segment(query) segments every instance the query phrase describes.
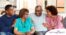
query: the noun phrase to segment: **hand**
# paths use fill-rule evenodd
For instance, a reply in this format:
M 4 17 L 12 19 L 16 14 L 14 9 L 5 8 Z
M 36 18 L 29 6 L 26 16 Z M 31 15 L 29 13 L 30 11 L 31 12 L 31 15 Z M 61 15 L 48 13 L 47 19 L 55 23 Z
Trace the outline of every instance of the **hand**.
M 30 34 L 33 34 L 35 32 L 30 32 Z
M 48 27 L 49 27 L 49 24 L 47 23 L 43 23 L 43 26 Z
M 31 32 L 31 31 L 26 34 L 31 35 L 35 32 Z
M 32 26 L 30 33 L 33 34 L 35 32 L 35 28 L 33 27 Z
M 14 25 L 10 26 L 13 27 L 14 27 Z
M 57 25 L 54 23 L 51 24 L 52 28 L 53 27 Z

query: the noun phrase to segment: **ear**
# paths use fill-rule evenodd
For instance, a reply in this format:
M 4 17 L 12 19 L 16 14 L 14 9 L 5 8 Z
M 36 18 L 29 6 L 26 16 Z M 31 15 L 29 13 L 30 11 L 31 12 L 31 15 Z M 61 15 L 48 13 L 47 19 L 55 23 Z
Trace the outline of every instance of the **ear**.
M 8 10 L 4 11 L 7 13 L 8 13 Z

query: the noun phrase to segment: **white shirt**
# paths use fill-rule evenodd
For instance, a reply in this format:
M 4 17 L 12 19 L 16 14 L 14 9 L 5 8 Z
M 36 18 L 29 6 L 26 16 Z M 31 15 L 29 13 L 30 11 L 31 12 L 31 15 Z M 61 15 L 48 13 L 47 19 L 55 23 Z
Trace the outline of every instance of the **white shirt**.
M 41 16 L 37 16 L 33 13 L 31 14 L 30 15 L 30 16 L 32 19 L 34 23 L 35 30 L 38 31 L 47 31 L 47 28 L 43 26 L 43 24 L 45 21 L 45 16 L 47 15 L 43 14 Z

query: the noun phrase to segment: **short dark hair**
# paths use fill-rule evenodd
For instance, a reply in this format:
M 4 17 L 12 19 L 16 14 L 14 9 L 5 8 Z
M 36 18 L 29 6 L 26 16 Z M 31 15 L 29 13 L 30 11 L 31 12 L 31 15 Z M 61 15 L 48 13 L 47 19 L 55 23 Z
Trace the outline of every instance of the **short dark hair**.
M 39 7 L 43 8 L 39 5 L 38 4 L 35 8 L 35 12 L 38 7 Z
M 25 12 L 29 13 L 29 10 L 25 8 L 21 9 L 19 13 L 19 17 L 22 18 L 25 13 Z
M 5 8 L 5 10 L 7 10 L 11 7 L 14 7 L 11 5 L 6 5 Z
M 49 10 L 50 11 L 52 15 L 57 15 L 58 13 L 57 8 L 55 6 L 51 5 L 52 6 L 48 6 L 47 5 L 46 10 Z

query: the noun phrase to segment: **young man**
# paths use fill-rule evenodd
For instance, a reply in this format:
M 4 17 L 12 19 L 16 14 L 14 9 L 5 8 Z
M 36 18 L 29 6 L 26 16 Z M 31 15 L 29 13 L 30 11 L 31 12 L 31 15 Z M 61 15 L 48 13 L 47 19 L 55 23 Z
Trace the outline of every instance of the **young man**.
M 32 19 L 34 23 L 34 26 L 36 31 L 36 35 L 45 35 L 45 34 L 47 30 L 47 28 L 43 26 L 43 24 L 45 20 L 45 14 L 42 13 L 42 7 L 40 6 L 36 6 L 35 11 L 35 13 L 30 14 L 30 16 Z
M 0 32 L 7 32 L 12 33 L 13 29 L 13 21 L 17 18 L 19 17 L 16 15 L 15 14 L 15 10 L 13 6 L 11 5 L 6 5 L 5 8 L 5 14 L 1 17 L 0 18 Z

